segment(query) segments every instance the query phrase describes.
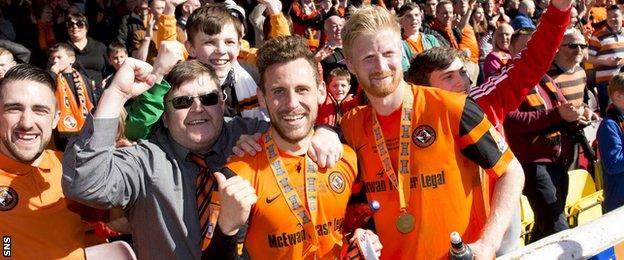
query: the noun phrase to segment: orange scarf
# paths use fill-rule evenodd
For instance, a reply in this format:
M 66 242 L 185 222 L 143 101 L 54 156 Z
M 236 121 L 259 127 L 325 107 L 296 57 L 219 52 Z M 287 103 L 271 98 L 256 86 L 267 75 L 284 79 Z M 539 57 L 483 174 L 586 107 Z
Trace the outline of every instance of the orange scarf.
M 451 27 L 447 27 L 439 22 L 437 19 L 434 19 L 432 23 L 432 28 L 442 34 L 449 42 L 452 48 L 459 49 L 459 45 L 456 40 L 453 32 Z
M 78 103 L 66 79 L 60 72 L 55 82 L 57 87 L 55 93 L 57 99 L 60 104 L 60 120 L 57 129 L 60 133 L 69 132 L 78 132 L 82 127 L 88 114 L 92 110 L 93 105 L 88 93 L 85 82 L 77 70 L 73 69 L 72 74 L 74 80 L 74 84 L 78 98 Z
M 414 55 L 415 57 L 415 55 L 424 51 L 423 40 L 423 35 L 421 34 L 416 41 L 413 40 L 409 37 L 404 37 L 405 41 L 407 42 L 410 49 Z

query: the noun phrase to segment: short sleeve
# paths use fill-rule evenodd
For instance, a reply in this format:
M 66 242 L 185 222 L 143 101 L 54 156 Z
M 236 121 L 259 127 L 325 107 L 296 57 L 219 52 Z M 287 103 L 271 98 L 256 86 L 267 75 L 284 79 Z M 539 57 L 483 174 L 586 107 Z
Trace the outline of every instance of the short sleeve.
M 493 127 L 483 112 L 472 99 L 466 99 L 461 116 L 459 130 L 459 144 L 463 155 L 464 155 L 476 163 L 490 174 L 494 174 L 500 177 L 505 171 L 509 163 L 513 160 L 514 156 L 506 142 L 499 132 Z

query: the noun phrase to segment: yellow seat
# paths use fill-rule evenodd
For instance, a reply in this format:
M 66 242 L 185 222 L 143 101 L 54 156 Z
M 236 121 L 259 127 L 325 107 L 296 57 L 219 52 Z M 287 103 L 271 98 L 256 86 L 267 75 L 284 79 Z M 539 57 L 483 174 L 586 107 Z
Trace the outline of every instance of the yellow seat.
M 521 237 L 524 242 L 524 244 L 527 244 L 529 240 L 529 236 L 532 229 L 534 225 L 534 214 L 526 196 L 522 195 L 521 196 L 521 229 L 522 227 L 521 233 Z
M 570 227 L 574 227 L 599 217 L 602 215 L 602 210 L 601 203 L 603 199 L 602 195 L 602 191 L 597 191 L 594 181 L 589 173 L 583 169 L 568 171 L 569 177 L 569 183 L 565 209 Z
M 603 196 L 603 192 L 604 191 L 600 190 L 588 196 L 585 196 L 570 207 L 568 213 L 569 214 L 568 221 L 570 226 L 573 227 L 581 225 L 590 221 L 602 217 L 602 209 L 601 204 L 604 200 Z

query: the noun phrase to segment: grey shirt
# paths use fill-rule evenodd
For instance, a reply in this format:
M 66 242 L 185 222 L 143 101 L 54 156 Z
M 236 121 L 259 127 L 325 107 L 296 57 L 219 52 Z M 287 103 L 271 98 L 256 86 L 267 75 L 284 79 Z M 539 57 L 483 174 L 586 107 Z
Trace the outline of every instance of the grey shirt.
M 63 175 L 62 186 L 66 196 L 90 206 L 101 208 L 124 207 L 131 225 L 135 251 L 139 259 L 199 259 L 201 255 L 200 245 L 201 241 L 195 194 L 195 179 L 199 169 L 196 165 L 187 159 L 188 150 L 171 139 L 166 129 L 160 127 L 149 140 L 140 140 L 137 145 L 121 148 L 115 148 L 115 139 L 118 123 L 118 119 L 94 119 L 89 116 L 80 134 L 73 138 L 67 147 L 63 160 Z M 222 131 L 216 142 L 207 154 L 207 162 L 211 168 L 218 169 L 223 166 L 230 155 L 232 148 L 241 134 L 250 134 L 268 130 L 268 123 L 252 119 L 236 118 L 224 124 Z

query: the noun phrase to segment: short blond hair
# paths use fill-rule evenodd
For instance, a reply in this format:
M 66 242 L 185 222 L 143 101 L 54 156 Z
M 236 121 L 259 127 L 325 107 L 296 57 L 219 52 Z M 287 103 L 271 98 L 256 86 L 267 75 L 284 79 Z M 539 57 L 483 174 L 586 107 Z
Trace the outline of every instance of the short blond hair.
M 8 50 L 4 48 L 0 47 L 0 56 L 6 55 L 11 57 L 12 61 L 14 59 L 13 54 Z
M 624 73 L 620 73 L 612 78 L 609 83 L 608 88 L 608 93 L 611 98 L 616 92 L 618 92 L 624 95 Z
M 398 37 L 400 37 L 400 26 L 396 19 L 396 17 L 383 7 L 373 5 L 371 6 L 364 6 L 360 8 L 354 9 L 350 17 L 346 22 L 341 33 L 343 44 L 343 49 L 348 58 L 351 58 L 351 47 L 357 37 L 366 34 L 374 34 L 383 29 L 390 29 L 397 33 Z

